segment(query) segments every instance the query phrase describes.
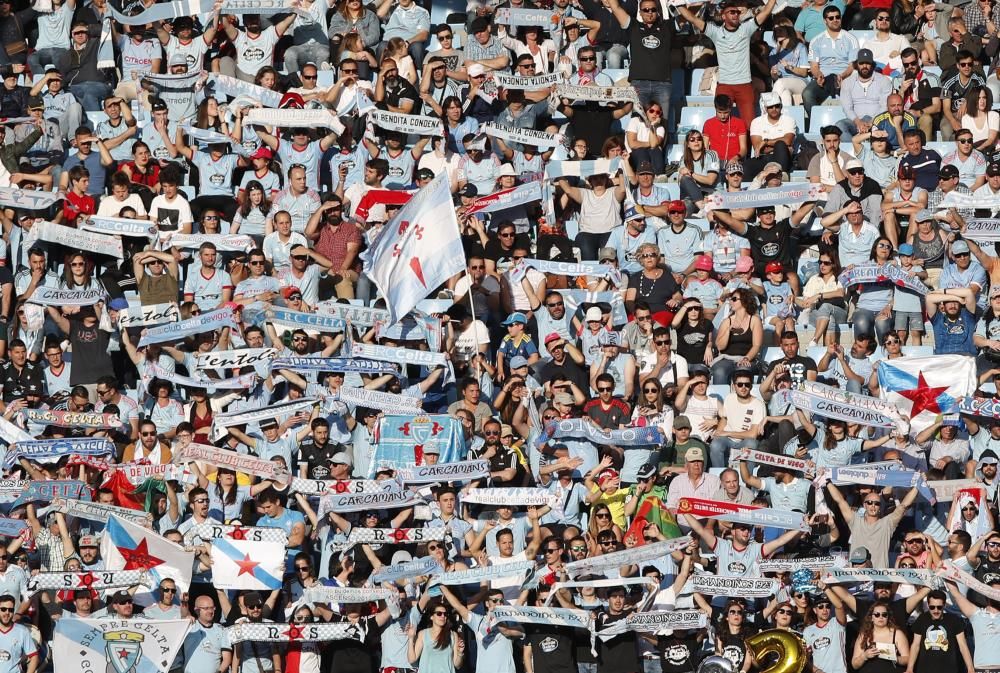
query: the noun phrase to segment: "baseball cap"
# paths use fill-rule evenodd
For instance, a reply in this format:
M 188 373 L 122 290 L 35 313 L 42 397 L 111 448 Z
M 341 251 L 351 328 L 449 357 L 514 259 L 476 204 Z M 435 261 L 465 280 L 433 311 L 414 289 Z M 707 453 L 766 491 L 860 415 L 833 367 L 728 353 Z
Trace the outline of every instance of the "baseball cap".
M 58 76 L 59 79 L 62 79 L 62 75 L 57 66 L 51 64 L 46 66 L 44 71 L 46 75 L 52 73 Z
M 416 173 L 416 180 L 429 179 L 433 179 L 435 176 L 433 171 L 428 168 L 420 168 Z
M 475 77 L 486 74 L 486 68 L 482 64 L 478 63 L 474 63 L 468 67 L 468 75 L 471 77 Z M 475 32 L 475 30 L 472 31 Z
M 743 166 L 741 162 L 730 162 L 726 169 L 727 175 L 739 174 L 743 174 L 744 172 Z
M 693 429 L 690 421 L 686 415 L 680 415 L 674 418 L 673 427 L 675 430 L 680 429 Z
M 636 171 L 636 175 L 645 174 L 655 174 L 653 167 L 651 162 L 647 161 L 640 162 Z
M 527 318 L 523 313 L 519 312 L 512 312 L 502 324 L 506 326 L 517 324 L 525 325 L 527 322 Z
M 760 97 L 760 105 L 762 109 L 775 106 L 781 105 L 781 100 L 779 96 L 773 92 L 764 92 Z
M 562 392 L 556 394 L 553 398 L 553 402 L 569 406 L 573 406 L 574 402 L 573 396 L 568 393 Z
M 273 158 L 273 151 L 268 147 L 263 145 L 253 153 L 250 158 L 255 159 L 261 158 L 269 160 Z
M 489 18 L 480 16 L 474 19 L 470 25 L 470 32 L 473 34 L 480 32 L 489 28 L 490 24 Z
M 775 206 L 771 205 L 756 206 L 755 213 L 758 216 L 769 213 L 774 214 L 776 213 Z
M 100 545 L 99 537 L 95 535 L 82 535 L 79 539 L 78 548 L 88 547 L 99 547 Z
M 738 273 L 744 273 L 752 271 L 753 267 L 753 262 L 751 257 L 747 256 L 742 256 L 736 259 L 735 270 Z
M 280 426 L 275 418 L 268 418 L 262 420 L 258 422 L 259 429 L 272 428 L 276 428 Z
M 849 563 L 863 563 L 869 560 L 871 556 L 867 547 L 859 546 L 852 550 L 849 556 Z
M 344 452 L 338 452 L 331 457 L 330 462 L 333 464 L 341 464 L 350 466 L 354 466 L 351 457 L 348 453 Z
M 151 108 L 153 112 L 160 111 L 167 111 L 168 107 L 166 103 L 161 99 L 156 99 L 152 104 Z
M 668 203 L 668 213 L 685 213 L 686 215 L 687 209 L 685 203 L 681 200 L 673 200 Z
M 899 166 L 898 175 L 899 178 L 909 179 L 913 179 L 916 177 L 914 169 L 908 165 Z
M 298 293 L 301 297 L 302 293 L 301 290 L 295 286 L 289 286 L 282 289 L 282 295 L 285 300 L 288 300 L 292 295 Z
M 176 53 L 170 57 L 169 62 L 169 66 L 188 66 L 187 58 L 184 54 L 180 53 Z
M 600 308 L 596 306 L 591 306 L 593 307 L 588 308 L 585 314 L 584 321 L 589 322 L 594 321 L 599 322 L 603 320 L 603 315 Z
M 858 169 L 865 169 L 862 163 L 856 159 L 852 159 L 846 163 L 845 168 L 848 171 Z
M 703 449 L 697 446 L 688 449 L 685 453 L 685 459 L 687 462 L 700 461 L 705 462 L 705 457 Z
M 951 179 L 958 178 L 960 173 L 957 167 L 952 164 L 945 164 L 940 167 L 938 174 L 939 179 Z
M 472 183 L 468 183 L 458 190 L 457 195 L 470 198 L 478 196 L 478 190 L 476 186 Z
M 647 462 L 640 467 L 637 472 L 637 478 L 641 480 L 648 479 L 656 475 L 656 466 L 651 463 Z
M 980 465 L 991 464 L 997 465 L 996 464 L 1000 463 L 1000 460 L 995 452 L 991 449 L 986 449 L 983 453 L 978 461 Z
M 963 240 L 957 240 L 952 243 L 951 250 L 952 254 L 955 255 L 969 253 L 970 251 L 968 244 Z
M 133 601 L 132 595 L 126 590 L 122 589 L 114 592 L 111 596 L 108 602 L 112 604 L 125 603 Z
M 697 257 L 695 261 L 695 270 L 713 271 L 713 260 L 706 255 L 702 255 Z
M 502 176 L 517 177 L 513 166 L 509 163 L 504 163 L 500 168 L 498 176 Z
M 912 256 L 913 252 L 913 248 L 911 244 L 905 243 L 900 245 L 898 251 L 899 255 L 904 256 Z
M 38 95 L 34 95 L 28 97 L 26 106 L 28 110 L 42 108 L 44 108 L 44 101 L 42 97 Z
M 249 608 L 261 606 L 263 605 L 263 601 L 259 592 L 255 591 L 250 591 L 243 595 L 244 605 Z
M 929 221 L 934 219 L 934 214 L 932 210 L 926 209 L 922 209 L 916 213 L 913 218 L 915 222 Z
M 865 63 L 874 65 L 875 61 L 874 60 L 873 52 L 869 49 L 859 49 L 857 53 L 856 59 L 856 63 L 859 64 Z
M 440 448 L 435 444 L 429 444 L 424 447 L 423 452 L 425 455 L 429 454 L 433 454 L 438 455 L 440 452 Z
M 511 370 L 517 369 L 528 366 L 528 360 L 522 356 L 514 356 L 510 361 L 509 366 Z
M 545 337 L 544 341 L 544 345 L 548 347 L 557 343 L 565 343 L 561 335 L 555 332 L 551 332 Z
M 765 268 L 766 273 L 783 273 L 784 269 L 781 263 L 776 261 L 772 261 L 767 264 Z
M 772 175 L 779 175 L 783 173 L 783 169 L 780 163 L 774 162 L 768 162 L 763 168 L 760 173 L 760 176 L 766 178 Z
M 609 261 L 617 261 L 617 253 L 614 247 L 603 247 L 599 249 L 598 259 L 600 262 Z
M 513 437 L 514 435 L 513 430 L 511 425 L 507 424 L 502 424 L 501 428 L 501 432 L 500 437 Z
M 109 302 L 108 306 L 110 310 L 121 311 L 127 309 L 129 305 L 127 300 L 123 298 L 119 297 L 113 299 Z

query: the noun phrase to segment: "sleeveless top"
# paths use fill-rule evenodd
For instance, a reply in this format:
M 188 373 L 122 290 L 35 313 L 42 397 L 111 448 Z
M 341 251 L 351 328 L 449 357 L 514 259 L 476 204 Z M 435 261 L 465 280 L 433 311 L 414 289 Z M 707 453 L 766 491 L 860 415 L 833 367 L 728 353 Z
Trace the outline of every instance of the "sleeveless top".
M 719 637 L 722 647 L 722 651 L 721 655 L 733 663 L 735 670 L 742 670 L 743 664 L 745 660 L 747 648 L 743 635 L 729 633 L 727 627 L 723 627 L 725 632 L 720 632 Z
M 728 346 L 723 353 L 728 356 L 744 356 L 749 353 L 753 345 L 753 337 L 752 324 L 753 316 L 750 316 L 744 331 L 737 333 L 738 327 L 731 321 L 732 326 Z
M 194 428 L 194 439 L 197 441 L 208 441 L 213 419 L 213 414 L 210 408 L 206 416 L 202 417 L 197 414 L 195 406 L 191 405 L 189 422 L 191 422 Z
M 451 635 L 449 630 L 449 646 L 443 649 L 436 649 L 433 641 L 431 637 L 431 629 L 427 628 L 422 632 L 423 647 L 417 668 L 422 673 L 454 673 L 455 669 L 453 663 L 451 643 L 450 639 Z
M 858 670 L 858 673 L 896 673 L 896 664 L 888 660 L 877 657 L 866 661 Z M 894 640 L 896 631 L 894 628 L 892 634 L 892 648 L 896 649 Z M 886 644 L 879 641 L 875 641 L 881 644 Z M 899 654 L 897 650 L 897 656 Z
M 939 269 L 943 267 L 944 257 L 944 245 L 936 230 L 933 239 L 929 242 L 922 241 L 918 235 L 914 236 L 912 245 L 913 249 L 913 259 L 925 259 L 923 266 L 924 269 L 935 268 Z
M 579 218 L 579 231 L 583 233 L 602 234 L 611 232 L 614 228 L 622 223 L 621 216 L 621 205 L 615 196 L 613 188 L 609 188 L 598 198 L 591 189 L 581 188 L 580 191 L 582 199 Z

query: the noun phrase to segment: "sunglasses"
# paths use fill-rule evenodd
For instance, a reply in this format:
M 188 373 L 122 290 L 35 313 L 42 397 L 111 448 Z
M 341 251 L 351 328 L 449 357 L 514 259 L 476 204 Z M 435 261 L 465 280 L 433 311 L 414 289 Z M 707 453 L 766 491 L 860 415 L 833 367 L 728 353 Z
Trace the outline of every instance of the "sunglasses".
M 610 518 L 610 514 L 606 512 L 603 512 L 595 514 L 595 518 Z M 603 541 L 600 543 L 604 544 L 609 542 L 613 542 L 613 540 L 606 540 L 608 541 Z
M 609 392 L 607 393 L 613 392 L 614 389 L 611 387 L 601 387 L 596 390 L 601 393 L 605 392 Z
M 160 590 L 163 593 L 176 593 L 177 589 L 175 588 L 161 587 Z
M 734 382 L 734 387 L 739 388 L 749 388 L 753 385 L 752 384 L 748 382 L 736 382 L 735 384 Z
M 585 546 L 572 546 L 570 551 L 577 552 L 583 552 L 587 551 L 587 547 Z
M 793 614 L 793 610 L 786 608 L 782 608 L 777 610 L 778 615 L 779 614 L 785 614 L 789 615 Z
M 445 611 L 436 611 L 432 613 L 435 616 L 447 616 L 448 613 Z
M 928 610 L 935 611 L 940 611 L 944 609 L 944 605 L 943 604 L 941 605 L 928 605 Z
M 580 57 L 579 60 L 581 62 L 596 62 L 596 57 Z
M 867 506 L 872 506 L 881 505 L 881 502 L 877 500 L 869 500 L 871 501 L 866 501 L 863 503 Z
M 873 612 L 872 615 L 875 618 L 887 618 L 889 613 L 887 612 Z

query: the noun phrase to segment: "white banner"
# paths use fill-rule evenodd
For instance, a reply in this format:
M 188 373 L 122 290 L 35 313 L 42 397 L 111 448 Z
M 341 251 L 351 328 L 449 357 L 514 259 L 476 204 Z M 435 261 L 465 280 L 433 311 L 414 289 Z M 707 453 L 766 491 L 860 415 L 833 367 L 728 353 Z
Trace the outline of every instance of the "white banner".
M 634 565 L 648 561 L 661 559 L 671 553 L 685 549 L 691 543 L 691 539 L 688 535 L 680 537 L 649 544 L 575 561 L 565 564 L 565 570 L 572 577 L 576 577 L 582 574 L 594 573 L 599 574 L 603 569 L 611 567 L 619 567 L 623 565 Z
M 490 136 L 499 138 L 507 142 L 513 142 L 533 146 L 540 149 L 546 149 L 553 148 L 562 144 L 563 138 L 562 134 L 552 134 L 542 131 L 500 124 L 493 122 L 488 122 L 480 127 L 480 131 Z
M 253 108 L 244 115 L 244 125 L 253 124 L 267 126 L 274 126 L 286 129 L 291 128 L 319 128 L 330 129 L 338 135 L 342 134 L 345 128 L 335 113 L 326 109 L 275 109 Z
M 468 461 L 416 466 L 408 468 L 401 468 L 396 471 L 397 476 L 407 483 L 421 484 L 441 482 L 464 481 L 479 479 L 489 477 L 489 462 L 485 460 L 473 460 Z
M 694 592 L 715 596 L 738 596 L 758 598 L 767 597 L 777 593 L 779 586 L 778 580 L 762 578 L 721 577 L 700 574 L 692 577 L 690 583 Z
M 176 303 L 163 303 L 152 305 L 131 305 L 123 311 L 119 311 L 118 318 L 119 328 L 136 327 L 162 324 L 179 321 L 180 317 L 179 309 Z
M 278 351 L 274 348 L 248 348 L 246 349 L 208 352 L 199 354 L 197 360 L 197 369 L 202 370 L 239 368 L 251 366 L 261 363 L 269 362 L 276 357 Z
M 460 502 L 497 506 L 505 505 L 512 506 L 548 506 L 553 507 L 557 505 L 560 497 L 543 488 L 511 488 L 473 488 L 462 494 Z
M 170 247 L 189 249 L 199 249 L 203 243 L 210 242 L 215 245 L 217 250 L 223 252 L 247 252 L 256 247 L 255 241 L 249 235 L 231 234 L 187 234 L 175 232 L 166 232 L 160 231 L 159 236 L 160 243 L 163 249 Z
M 559 73 L 544 74 L 531 76 L 519 76 L 498 72 L 492 72 L 489 76 L 496 84 L 499 87 L 510 90 L 514 90 L 535 91 L 547 88 L 559 83 L 561 80 Z
M 123 259 L 123 250 L 122 243 L 119 237 L 100 234 L 73 228 L 44 220 L 36 220 L 30 231 L 25 237 L 25 245 L 29 245 L 38 240 L 59 244 L 74 249 L 78 249 L 105 255 L 110 255 L 119 259 Z
M 103 289 L 75 290 L 68 290 L 52 288 L 42 286 L 36 288 L 27 301 L 31 303 L 46 306 L 90 306 L 102 301 L 108 296 Z
M 266 108 L 276 108 L 280 105 L 282 94 L 273 90 L 240 80 L 236 78 L 212 72 L 209 76 L 209 80 L 215 93 L 234 98 L 245 96 L 254 101 L 259 102 Z
M 83 230 L 106 235 L 114 235 L 144 238 L 152 238 L 156 236 L 157 228 L 154 223 L 144 220 L 92 215 L 88 216 L 80 215 L 79 226 Z
M 399 113 L 376 109 L 368 112 L 368 121 L 381 128 L 406 134 L 423 135 L 443 135 L 442 120 L 437 117 Z

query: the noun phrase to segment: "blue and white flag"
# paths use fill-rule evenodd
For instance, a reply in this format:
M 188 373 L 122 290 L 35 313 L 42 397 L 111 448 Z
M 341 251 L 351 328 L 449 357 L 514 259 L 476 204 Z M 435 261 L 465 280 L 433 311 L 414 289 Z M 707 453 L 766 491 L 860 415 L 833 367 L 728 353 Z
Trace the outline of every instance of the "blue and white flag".
M 371 583 L 376 585 L 385 582 L 392 582 L 403 579 L 428 575 L 435 571 L 440 570 L 440 564 L 430 556 L 392 565 L 384 566 L 370 577 Z
M 312 329 L 327 332 L 335 332 L 344 330 L 347 325 L 346 321 L 335 317 L 313 313 L 306 313 L 273 306 L 269 308 L 265 308 L 263 303 L 250 304 L 244 311 L 243 318 L 245 322 L 259 325 L 265 322 L 270 322 L 294 328 Z
M 396 216 L 385 225 L 380 235 L 362 256 L 365 262 L 365 271 L 386 298 L 391 322 L 395 322 L 411 311 L 418 303 L 451 277 L 465 270 L 466 262 L 446 173 L 442 172 L 405 204 Z
M 621 168 L 621 159 L 616 157 L 612 159 L 550 161 L 545 166 L 545 179 L 552 180 L 563 177 L 585 177 L 602 174 L 615 175 Z
M 156 582 L 151 586 L 158 586 L 163 579 L 171 578 L 175 581 L 182 593 L 189 590 L 194 562 L 194 554 L 152 531 L 112 515 L 108 521 L 104 533 L 101 538 L 101 554 L 107 570 L 147 570 Z
M 356 358 L 333 358 L 285 356 L 274 359 L 271 363 L 272 370 L 287 369 L 294 371 L 313 371 L 352 372 L 377 375 L 386 374 L 399 375 L 399 367 L 392 363 Z
M 611 306 L 613 324 L 617 326 L 626 324 L 629 320 L 622 297 L 620 292 L 607 291 L 601 292 L 591 292 L 581 289 L 566 289 L 564 290 L 555 290 L 563 297 L 567 313 L 572 315 L 580 308 L 581 304 L 590 304 L 605 303 Z M 581 314 L 580 319 L 584 319 Z
M 578 418 L 561 420 L 551 423 L 546 429 L 546 433 L 539 438 L 541 443 L 550 439 L 559 439 L 567 437 L 585 438 L 595 444 L 604 445 L 629 446 L 657 446 L 665 441 L 662 433 L 656 426 L 639 427 L 610 430 L 599 428 L 585 419 Z
M 920 357 L 909 356 L 890 360 L 881 360 L 878 365 L 878 376 L 880 387 L 880 397 L 896 407 L 903 416 L 909 418 L 911 436 L 915 436 L 935 422 L 941 415 L 959 412 L 958 400 L 973 393 L 977 388 L 976 365 L 973 357 L 954 354 Z
M 458 419 L 445 415 L 430 415 L 426 416 L 385 416 L 380 419 L 377 428 L 377 441 L 369 472 L 369 477 L 374 477 L 380 468 L 410 468 L 424 464 L 424 456 L 427 450 L 431 448 L 437 449 L 440 463 L 450 463 L 464 460 L 465 446 L 461 423 Z
M 76 619 L 60 619 L 55 626 L 52 649 L 55 673 L 78 673 L 82 671 L 96 673 L 167 673 L 185 640 L 190 624 L 187 619 L 165 620 Z
M 269 591 L 281 588 L 285 559 L 285 545 L 279 542 L 264 542 L 219 538 L 212 540 L 211 551 L 213 584 L 216 588 Z

